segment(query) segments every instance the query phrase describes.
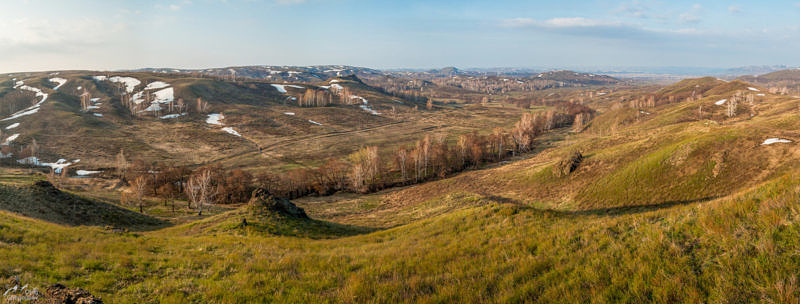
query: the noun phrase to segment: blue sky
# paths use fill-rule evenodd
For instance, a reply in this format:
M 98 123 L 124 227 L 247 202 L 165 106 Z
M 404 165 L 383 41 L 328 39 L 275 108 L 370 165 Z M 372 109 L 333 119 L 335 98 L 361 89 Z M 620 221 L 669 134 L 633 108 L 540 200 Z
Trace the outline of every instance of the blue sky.
M 674 66 L 730 67 L 750 65 L 800 64 L 800 0 L 780 1 L 568 1 L 450 1 L 261 0 L 90 1 L 3 0 L 0 4 L 0 72 L 67 69 L 114 69 L 148 67 L 200 68 L 259 64 L 284 65 L 344 64 L 379 68 L 486 67 L 547 67 Z

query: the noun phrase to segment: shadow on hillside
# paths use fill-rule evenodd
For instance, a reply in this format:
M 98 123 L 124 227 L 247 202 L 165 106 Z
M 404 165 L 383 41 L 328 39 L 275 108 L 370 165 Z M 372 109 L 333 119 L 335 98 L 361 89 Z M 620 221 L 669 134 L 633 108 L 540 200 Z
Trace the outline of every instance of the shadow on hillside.
M 0 209 L 19 214 L 24 216 L 58 224 L 72 226 L 106 226 L 118 229 L 124 229 L 138 231 L 154 230 L 166 227 L 169 223 L 155 218 L 113 205 L 84 198 L 79 196 L 61 191 L 48 182 L 44 181 L 39 181 L 33 184 L 18 187 L 5 185 L 0 185 Z
M 255 216 L 248 214 L 242 214 L 241 210 L 232 212 L 231 217 L 246 219 L 246 224 L 239 222 L 233 225 L 229 225 L 226 230 L 230 229 L 241 232 L 253 233 L 266 235 L 285 236 L 314 239 L 333 239 L 370 233 L 384 229 L 335 223 L 309 218 L 301 218 L 282 215 L 274 213 Z M 212 227 L 216 223 L 209 223 Z
M 512 204 L 527 208 L 543 211 L 550 212 L 561 215 L 573 215 L 584 216 L 588 215 L 605 216 L 614 216 L 641 213 L 663 209 L 678 206 L 689 205 L 691 204 L 705 202 L 718 198 L 719 197 L 713 196 L 690 200 L 676 201 L 670 201 L 653 204 L 632 206 L 625 206 L 601 208 L 582 210 L 567 210 L 545 209 L 532 207 L 524 203 L 514 199 L 493 195 L 481 194 L 486 198 L 499 203 Z
M 640 213 L 673 207 L 709 201 L 719 197 L 705 197 L 697 199 L 678 201 L 670 201 L 646 205 L 630 206 L 624 206 L 592 209 L 571 211 L 559 211 L 574 215 L 619 215 Z

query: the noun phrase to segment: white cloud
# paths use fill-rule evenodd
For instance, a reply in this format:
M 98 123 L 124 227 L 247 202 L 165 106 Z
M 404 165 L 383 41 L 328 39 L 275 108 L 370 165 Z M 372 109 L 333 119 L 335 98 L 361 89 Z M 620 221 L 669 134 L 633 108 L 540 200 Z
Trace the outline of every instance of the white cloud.
M 99 44 L 109 40 L 117 33 L 125 29 L 126 25 L 121 23 L 113 24 L 108 24 L 98 20 L 88 18 L 68 20 L 69 19 L 53 20 L 34 18 L 18 18 L 14 19 L 0 19 L 0 49 L 15 48 L 50 48 L 58 49 L 78 44 L 89 45 Z
M 306 2 L 306 0 L 275 0 L 276 2 L 276 3 L 284 5 L 301 4 Z
M 593 19 L 588 19 L 581 17 L 574 17 L 570 18 L 554 18 L 544 21 L 545 25 L 553 27 L 585 27 L 608 26 L 616 26 L 621 24 L 619 22 L 599 20 Z
M 731 5 L 728 7 L 728 11 L 733 14 L 738 13 L 742 11 L 740 7 L 737 5 Z
M 519 18 L 505 19 L 500 22 L 500 26 L 510 28 L 533 27 L 562 28 L 587 27 L 599 27 L 620 26 L 621 23 L 614 21 L 610 21 L 594 19 L 589 19 L 581 17 L 567 17 L 563 18 L 553 18 L 541 21 L 530 18 Z
M 701 21 L 703 19 L 699 16 L 702 12 L 702 6 L 699 4 L 694 4 L 690 10 L 679 15 L 679 21 L 682 23 L 696 23 Z

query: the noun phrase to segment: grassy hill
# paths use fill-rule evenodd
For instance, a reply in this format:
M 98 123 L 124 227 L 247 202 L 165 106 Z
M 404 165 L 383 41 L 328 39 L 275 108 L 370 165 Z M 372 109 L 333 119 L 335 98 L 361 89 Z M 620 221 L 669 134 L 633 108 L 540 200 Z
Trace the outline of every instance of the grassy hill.
M 92 226 L 106 226 L 135 229 L 151 229 L 166 225 L 166 223 L 130 210 L 113 205 L 88 199 L 61 191 L 48 182 L 40 180 L 32 184 L 21 186 L 0 185 L 0 210 L 12 212 L 31 218 L 35 218 L 55 223 L 73 226 L 83 225 Z
M 359 302 L 543 302 L 725 302 L 797 302 L 799 291 L 796 270 L 800 264 L 795 256 L 800 246 L 800 175 L 798 98 L 768 93 L 749 83 L 702 78 L 687 80 L 637 96 L 635 90 L 588 97 L 585 104 L 603 104 L 602 110 L 580 134 L 561 129 L 539 136 L 535 152 L 424 184 L 394 188 L 367 195 L 346 193 L 295 200 L 311 218 L 295 218 L 272 212 L 254 213 L 246 206 L 158 230 L 134 233 L 112 232 L 96 227 L 68 227 L 26 217 L 20 214 L 0 211 L 0 278 L 15 276 L 38 287 L 57 282 L 83 288 L 113 303 Z M 417 119 L 450 123 L 467 119 L 472 128 L 501 123 L 503 118 L 480 122 L 459 116 L 486 110 L 481 118 L 510 113 L 496 108 L 439 107 Z M 299 147 L 327 147 L 325 134 L 296 139 L 299 146 L 279 146 L 288 158 L 303 154 Z M 362 134 L 362 142 L 411 139 L 389 132 L 383 135 Z M 751 101 L 742 101 L 732 116 L 724 100 L 738 94 L 752 95 Z M 578 150 L 584 158 L 568 175 L 559 167 Z M 626 97 L 652 97 L 660 102 L 633 108 Z M 363 87 L 355 94 L 380 103 L 380 91 Z M 361 86 L 356 79 L 337 79 L 356 90 Z M 225 161 L 246 165 L 247 153 Z M 226 113 L 234 121 L 247 115 Z

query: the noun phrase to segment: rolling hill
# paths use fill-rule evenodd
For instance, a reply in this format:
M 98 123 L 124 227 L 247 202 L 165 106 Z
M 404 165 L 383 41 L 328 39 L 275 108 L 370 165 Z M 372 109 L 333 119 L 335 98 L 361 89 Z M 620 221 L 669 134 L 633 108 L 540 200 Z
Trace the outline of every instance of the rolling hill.
M 796 277 L 800 203 L 798 199 L 800 158 L 796 144 L 800 141 L 799 98 L 768 92 L 760 85 L 709 77 L 686 80 L 658 88 L 593 87 L 593 91 L 567 91 L 586 105 L 596 106 L 599 112 L 582 130 L 558 129 L 537 137 L 535 151 L 448 177 L 368 194 L 342 193 L 294 200 L 310 219 L 274 211 L 254 210 L 252 202 L 156 230 L 133 233 L 110 232 L 96 227 L 70 227 L 28 218 L 21 211 L 0 212 L 0 255 L 7 263 L 0 265 L 0 277 L 16 276 L 38 285 L 63 281 L 114 302 L 654 302 L 795 302 L 797 292 Z M 265 86 L 210 81 L 161 79 L 186 96 L 208 98 L 212 107 L 224 107 L 224 123 L 245 135 L 254 132 L 243 122 L 258 117 L 259 100 L 270 105 L 261 108 L 289 109 L 284 97 L 300 93 L 301 88 Z M 344 85 L 369 103 L 323 107 L 325 111 L 340 109 L 371 116 L 361 105 L 382 113 L 394 99 L 354 77 L 337 77 L 313 86 Z M 470 120 L 473 128 L 502 124 L 503 119 L 478 124 L 465 112 L 478 110 L 438 104 L 420 120 Z M 57 92 L 45 91 L 56 99 L 40 106 L 43 113 L 72 105 L 61 93 L 69 82 Z M 237 98 L 224 102 L 227 88 L 282 99 Z M 184 124 L 204 125 L 207 114 L 176 118 Z M 159 117 L 127 119 L 127 124 L 161 123 Z M 521 112 L 499 107 L 479 109 L 511 116 Z M 368 129 L 363 138 L 381 138 L 382 129 Z M 319 108 L 296 107 L 295 117 Z M 147 212 L 163 213 L 163 207 L 156 202 Z M 301 146 L 324 139 L 312 134 Z M 123 120 L 124 113 L 107 112 L 110 118 Z M 282 147 L 287 155 L 299 154 L 288 145 Z M 212 127 L 220 136 L 237 137 Z M 84 79 L 79 85 L 91 86 L 94 80 Z M 91 189 L 73 195 L 77 196 L 93 195 Z M 248 163 L 235 157 L 228 161 Z

